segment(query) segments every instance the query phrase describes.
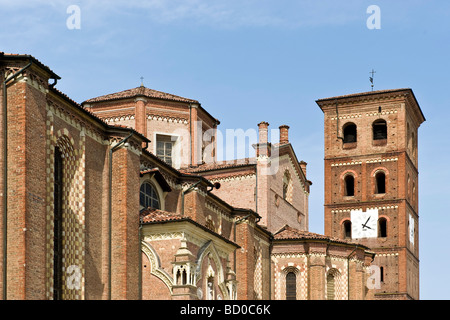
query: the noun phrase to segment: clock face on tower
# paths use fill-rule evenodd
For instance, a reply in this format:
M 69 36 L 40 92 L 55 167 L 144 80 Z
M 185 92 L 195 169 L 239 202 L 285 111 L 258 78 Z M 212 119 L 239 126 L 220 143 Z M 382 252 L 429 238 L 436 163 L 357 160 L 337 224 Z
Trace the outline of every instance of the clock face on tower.
M 414 219 L 410 213 L 409 215 L 409 237 L 411 245 L 414 246 L 414 238 L 415 230 Z
M 378 223 L 378 209 L 368 209 L 364 212 L 361 210 L 352 210 L 351 212 L 352 234 L 352 238 L 355 239 L 368 238 L 372 238 L 377 237 L 378 233 L 377 229 Z

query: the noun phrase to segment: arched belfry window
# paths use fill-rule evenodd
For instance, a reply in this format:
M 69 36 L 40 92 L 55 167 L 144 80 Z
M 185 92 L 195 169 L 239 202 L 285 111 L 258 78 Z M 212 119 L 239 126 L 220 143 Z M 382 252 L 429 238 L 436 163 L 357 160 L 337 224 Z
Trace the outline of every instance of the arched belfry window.
M 343 130 L 343 136 L 344 134 L 343 141 L 345 143 L 350 143 L 357 142 L 357 126 L 353 123 L 348 123 L 344 125 Z
M 380 171 L 375 174 L 375 193 L 378 194 L 382 194 L 386 193 L 386 176 L 384 172 L 382 171 Z
M 387 219 L 385 218 L 380 218 L 378 221 L 378 237 L 387 237 Z
M 296 275 L 295 273 L 291 271 L 292 272 L 287 273 L 286 278 L 286 300 L 296 300 Z
M 343 224 L 344 239 L 345 238 L 351 238 L 351 231 L 352 227 L 351 222 L 350 220 L 346 220 Z
M 353 175 L 351 174 L 347 174 L 344 179 L 344 195 L 347 196 L 354 196 L 355 194 L 355 179 Z
M 372 125 L 373 135 L 373 140 L 380 140 L 387 139 L 387 124 L 385 120 L 381 119 L 374 121 Z
M 148 182 L 144 182 L 141 186 L 140 191 L 140 206 L 144 208 L 147 208 L 160 209 L 160 201 L 157 190 L 156 189 L 152 184 Z

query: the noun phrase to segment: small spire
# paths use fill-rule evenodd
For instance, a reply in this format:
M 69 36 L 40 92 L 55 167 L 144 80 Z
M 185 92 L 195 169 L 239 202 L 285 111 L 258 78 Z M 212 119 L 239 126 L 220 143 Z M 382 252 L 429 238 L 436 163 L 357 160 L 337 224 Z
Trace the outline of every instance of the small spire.
M 144 78 L 143 76 L 140 77 L 141 81 L 141 87 L 145 87 L 144 86 L 143 82 Z

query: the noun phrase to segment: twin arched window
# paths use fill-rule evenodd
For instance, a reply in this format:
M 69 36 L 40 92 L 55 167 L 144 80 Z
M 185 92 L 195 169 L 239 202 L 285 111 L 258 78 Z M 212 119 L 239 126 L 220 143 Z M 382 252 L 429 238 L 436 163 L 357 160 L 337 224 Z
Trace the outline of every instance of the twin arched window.
M 372 136 L 373 140 L 382 140 L 387 139 L 387 123 L 384 119 L 379 119 L 374 121 L 372 125 Z M 352 143 L 357 142 L 357 127 L 355 123 L 350 122 L 343 125 L 343 143 Z
M 386 176 L 385 172 L 380 170 L 380 171 L 376 172 L 374 178 L 374 193 L 377 194 L 385 194 L 386 192 Z M 355 177 L 350 173 L 349 173 L 344 176 L 343 184 L 344 192 L 344 196 L 348 196 L 352 197 L 355 196 Z

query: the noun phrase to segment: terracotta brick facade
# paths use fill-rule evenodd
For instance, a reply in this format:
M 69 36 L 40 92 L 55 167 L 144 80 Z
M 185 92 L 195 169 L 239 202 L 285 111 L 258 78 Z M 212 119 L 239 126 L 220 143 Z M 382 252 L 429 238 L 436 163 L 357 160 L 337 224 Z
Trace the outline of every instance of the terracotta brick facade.
M 418 197 L 417 138 L 418 128 L 425 119 L 412 91 L 408 89 L 399 89 L 364 93 L 317 100 L 318 104 L 324 113 L 325 135 L 325 235 L 341 238 L 349 237 L 345 230 L 345 223 L 351 223 L 351 210 L 377 209 L 378 221 L 378 233 L 372 236 L 353 240 L 372 248 L 376 254 L 373 264 L 380 267 L 381 285 L 375 292 L 375 299 L 419 299 L 418 207 L 417 202 Z M 346 176 L 353 176 L 354 194 L 346 194 Z M 350 124 L 356 127 L 355 140 L 346 140 L 346 129 Z M 379 185 L 377 176 L 382 171 L 382 191 L 378 191 Z M 377 134 L 376 125 L 381 125 L 384 129 Z
M 268 141 L 269 122 L 259 123 L 255 157 L 227 162 L 217 162 L 217 127 L 220 123 L 195 100 L 140 87 L 87 100 L 80 105 L 55 88 L 53 83 L 60 77 L 32 56 L 0 53 L 0 74 L 3 79 L 15 74 L 6 84 L 7 101 L 2 93 L 0 100 L 8 113 L 7 122 L 0 121 L 3 128 L 7 125 L 7 163 L 2 151 L 0 162 L 7 171 L 7 177 L 0 173 L 3 182 L 0 200 L 5 200 L 5 181 L 7 185 L 7 201 L 1 211 L 1 245 L 2 299 L 126 300 L 151 299 L 180 300 L 215 299 L 245 300 L 272 299 L 371 299 L 380 297 L 397 298 L 406 291 L 409 298 L 418 298 L 418 236 L 410 241 L 411 223 L 417 228 L 417 128 L 420 121 L 410 96 L 383 101 L 384 119 L 395 126 L 385 144 L 365 146 L 371 141 L 368 137 L 358 141 L 358 146 L 343 150 L 334 141 L 335 122 L 331 107 L 325 118 L 326 137 L 325 146 L 325 236 L 308 232 L 308 199 L 312 182 L 307 179 L 306 163 L 298 159 L 289 141 L 288 125 L 280 126 L 280 142 Z M 388 238 L 361 243 L 346 238 L 342 228 L 352 208 L 368 208 L 376 203 L 386 220 Z M 368 105 L 354 114 L 352 106 L 342 106 L 339 112 L 350 114 L 360 127 L 369 126 L 373 107 Z M 383 293 L 368 288 L 373 263 L 386 268 Z M 380 168 L 386 172 L 388 192 L 382 197 L 373 194 L 373 176 Z M 351 199 L 344 195 L 342 180 L 349 171 L 355 176 L 357 193 Z M 60 182 L 56 168 L 61 151 L 62 177 Z M 377 156 L 366 156 L 369 148 L 378 148 Z M 5 130 L 1 131 L 0 146 L 4 146 Z M 62 194 L 61 206 L 57 205 L 60 190 Z

